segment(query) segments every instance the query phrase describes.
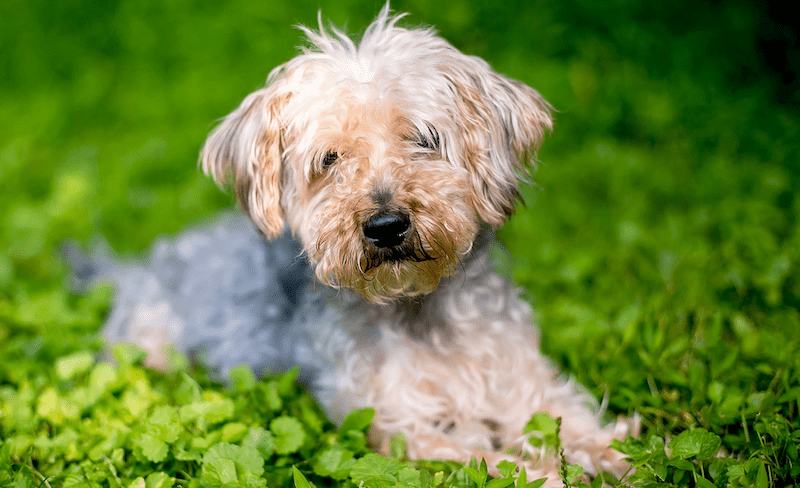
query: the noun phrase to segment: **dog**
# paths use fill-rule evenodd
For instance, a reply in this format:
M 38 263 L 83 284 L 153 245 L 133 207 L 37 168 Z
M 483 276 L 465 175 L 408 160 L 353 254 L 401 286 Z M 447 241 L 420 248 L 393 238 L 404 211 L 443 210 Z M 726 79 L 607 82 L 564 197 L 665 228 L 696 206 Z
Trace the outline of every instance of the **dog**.
M 405 434 L 409 459 L 485 460 L 492 467 L 505 458 L 527 466 L 529 476 L 547 477 L 549 486 L 561 486 L 558 456 L 532 444 L 524 430 L 533 413 L 544 412 L 561 419 L 560 437 L 566 462 L 580 464 L 589 475 L 604 469 L 621 476 L 630 466 L 609 443 L 637 430 L 630 418 L 603 427 L 598 403 L 579 384 L 564 378 L 540 351 L 531 309 L 509 281 L 492 270 L 488 257 L 495 231 L 515 211 L 521 181 L 530 175 L 540 143 L 552 126 L 551 107 L 534 89 L 496 73 L 483 59 L 463 54 L 428 28 L 401 28 L 386 5 L 357 43 L 336 28 L 303 29 L 310 43 L 298 56 L 270 72 L 266 86 L 249 95 L 208 137 L 201 154 L 201 167 L 221 186 L 231 185 L 247 217 L 228 215 L 212 224 L 157 243 L 147 263 L 127 263 L 96 256 L 89 275 L 113 279 L 118 292 L 104 332 L 109 342 L 132 341 L 149 351 L 148 365 L 166 368 L 165 345 L 198 357 L 221 375 L 241 363 L 262 374 L 301 366 L 300 378 L 335 422 L 355 408 L 372 407 L 376 412 L 368 437 L 377 450 L 388 452 L 391 437 Z

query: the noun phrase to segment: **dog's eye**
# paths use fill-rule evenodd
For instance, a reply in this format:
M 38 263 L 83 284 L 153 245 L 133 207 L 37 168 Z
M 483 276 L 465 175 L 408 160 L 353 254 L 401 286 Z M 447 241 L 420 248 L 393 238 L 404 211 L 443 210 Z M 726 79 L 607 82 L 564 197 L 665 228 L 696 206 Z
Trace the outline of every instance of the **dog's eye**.
M 339 157 L 337 152 L 330 151 L 326 153 L 326 154 L 322 161 L 322 165 L 323 169 L 327 169 L 337 162 Z
M 431 135 L 427 136 L 417 132 L 413 140 L 416 145 L 422 148 L 435 151 L 439 149 L 439 134 L 435 131 L 431 131 Z
M 427 149 L 434 150 L 436 149 L 436 145 L 431 141 L 425 138 L 422 138 L 416 142 L 418 146 Z

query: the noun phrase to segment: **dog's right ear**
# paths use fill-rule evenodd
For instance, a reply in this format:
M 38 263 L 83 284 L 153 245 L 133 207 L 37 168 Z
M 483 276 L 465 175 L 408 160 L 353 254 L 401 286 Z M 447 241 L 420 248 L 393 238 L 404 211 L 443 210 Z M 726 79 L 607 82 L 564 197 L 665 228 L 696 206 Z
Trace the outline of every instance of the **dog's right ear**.
M 251 94 L 208 136 L 201 153 L 201 163 L 203 171 L 212 176 L 219 187 L 232 182 L 240 205 L 249 214 L 252 220 L 269 239 L 276 238 L 282 233 L 284 226 L 284 217 L 280 202 L 282 165 L 281 130 L 279 112 L 288 95 L 276 96 L 273 84 Z

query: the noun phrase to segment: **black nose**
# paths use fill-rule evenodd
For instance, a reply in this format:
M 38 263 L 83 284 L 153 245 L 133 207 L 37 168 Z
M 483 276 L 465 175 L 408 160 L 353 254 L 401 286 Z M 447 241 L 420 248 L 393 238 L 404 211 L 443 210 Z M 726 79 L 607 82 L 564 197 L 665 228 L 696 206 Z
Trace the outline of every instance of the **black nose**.
M 367 242 L 379 248 L 390 248 L 401 244 L 408 236 L 410 232 L 410 219 L 407 214 L 400 212 L 393 212 L 389 213 L 383 213 L 373 216 L 362 225 L 363 233 Z

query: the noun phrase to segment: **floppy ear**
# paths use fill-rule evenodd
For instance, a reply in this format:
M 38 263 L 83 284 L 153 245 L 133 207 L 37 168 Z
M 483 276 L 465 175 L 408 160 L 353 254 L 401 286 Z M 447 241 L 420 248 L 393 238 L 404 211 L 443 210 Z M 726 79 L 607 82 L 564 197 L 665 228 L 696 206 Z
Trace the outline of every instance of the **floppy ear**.
M 205 173 L 210 174 L 218 185 L 222 186 L 232 179 L 240 206 L 249 213 L 252 220 L 268 238 L 275 238 L 281 234 L 284 226 L 284 218 L 280 203 L 282 164 L 281 133 L 278 112 L 287 96 L 278 97 L 271 86 L 252 93 L 210 134 L 202 149 L 201 164 Z
M 536 91 L 524 84 L 504 77 L 496 73 L 481 59 L 464 55 L 459 61 L 442 68 L 455 95 L 457 133 L 453 135 L 460 143 L 452 157 L 461 159 L 469 172 L 471 179 L 470 203 L 484 222 L 493 225 L 501 225 L 514 210 L 514 206 L 519 196 L 518 179 L 527 177 L 534 164 L 535 155 L 542 141 L 545 131 L 552 129 L 551 107 Z

